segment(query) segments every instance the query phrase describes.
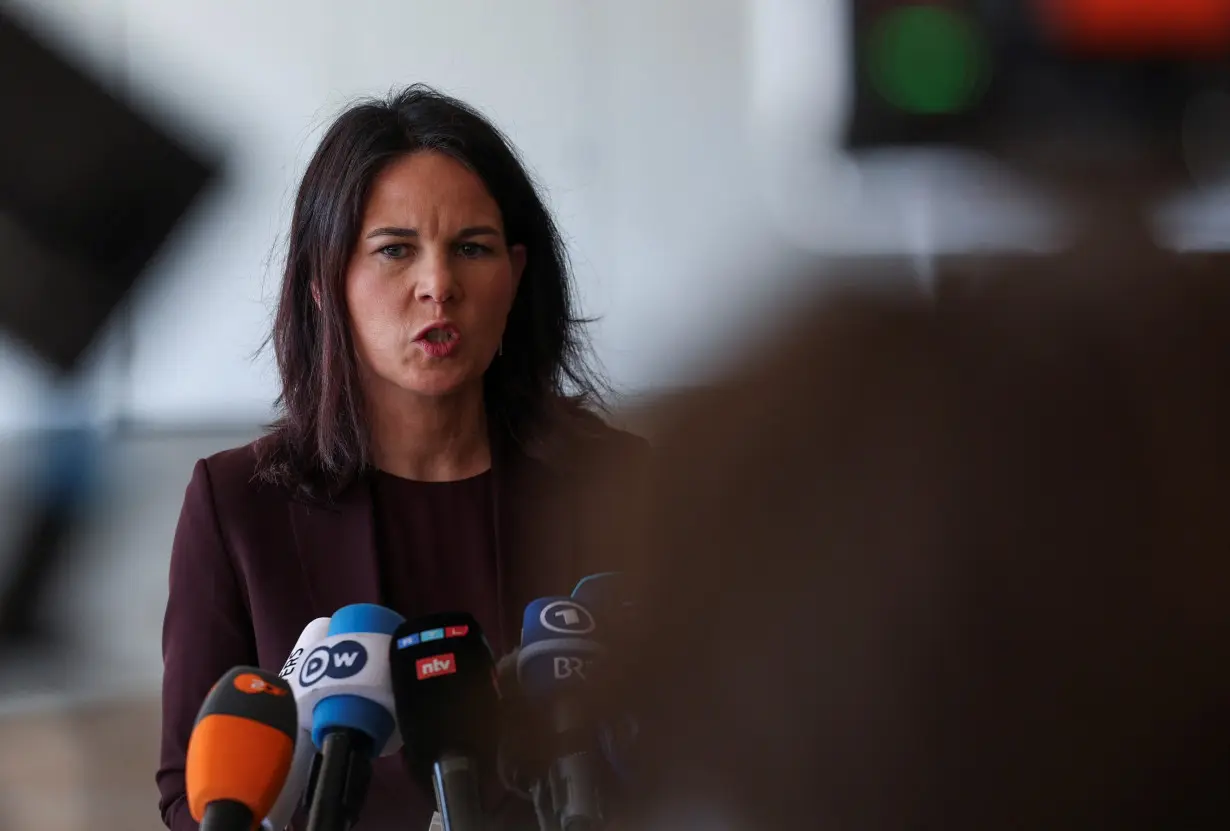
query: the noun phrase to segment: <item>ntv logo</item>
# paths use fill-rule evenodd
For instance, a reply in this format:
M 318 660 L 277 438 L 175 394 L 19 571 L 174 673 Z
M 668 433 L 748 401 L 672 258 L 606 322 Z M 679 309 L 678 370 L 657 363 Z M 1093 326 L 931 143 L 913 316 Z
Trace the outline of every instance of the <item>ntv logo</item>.
M 299 679 L 301 687 L 310 687 L 325 678 L 343 679 L 355 676 L 365 667 L 368 659 L 366 649 L 358 641 L 348 640 L 339 642 L 331 646 L 319 646 L 309 654 L 303 664 Z
M 455 674 L 457 670 L 454 652 L 420 659 L 416 663 L 416 676 L 418 680 L 423 680 L 444 675 Z

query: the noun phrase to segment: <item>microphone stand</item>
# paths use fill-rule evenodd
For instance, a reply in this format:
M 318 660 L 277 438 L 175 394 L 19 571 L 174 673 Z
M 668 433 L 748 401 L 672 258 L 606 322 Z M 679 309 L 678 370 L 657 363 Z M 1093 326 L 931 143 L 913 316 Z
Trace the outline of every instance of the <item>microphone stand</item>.
M 468 757 L 448 752 L 434 763 L 432 769 L 432 782 L 438 808 L 443 824 L 444 831 L 480 831 L 486 826 L 481 810 L 481 800 L 472 761 Z
M 348 831 L 354 824 L 371 779 L 372 766 L 367 738 L 350 730 L 336 729 L 326 734 L 314 764 L 307 798 L 309 809 L 306 831 Z

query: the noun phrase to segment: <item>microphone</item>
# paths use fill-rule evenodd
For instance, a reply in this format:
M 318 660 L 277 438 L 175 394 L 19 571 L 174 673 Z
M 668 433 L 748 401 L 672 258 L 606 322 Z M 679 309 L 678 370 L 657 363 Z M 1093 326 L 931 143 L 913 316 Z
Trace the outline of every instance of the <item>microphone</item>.
M 283 831 L 290 823 L 295 812 L 302 803 L 317 752 L 311 736 L 312 710 L 300 705 L 294 756 L 286 782 L 279 796 L 262 822 L 263 831 Z M 299 668 L 307 653 L 328 635 L 330 618 L 322 617 L 314 620 L 306 626 L 290 653 L 278 676 L 288 684 L 297 703 L 303 703 L 304 689 L 299 682 Z
M 480 771 L 493 760 L 498 732 L 499 698 L 492 652 L 478 624 L 470 614 L 457 612 L 426 616 L 401 625 L 391 640 L 389 656 L 397 716 L 404 738 L 403 754 L 413 775 L 423 782 L 431 781 L 445 831 L 476 831 L 486 825 L 481 800 Z
M 637 612 L 637 604 L 634 599 L 626 576 L 620 572 L 603 572 L 584 577 L 576 584 L 571 595 L 572 599 L 584 605 L 593 615 L 597 624 L 604 631 L 609 630 L 621 632 L 634 620 Z
M 573 589 L 572 599 L 581 603 L 592 612 L 607 648 L 627 648 L 627 640 L 638 613 L 638 606 L 626 576 L 619 572 L 604 572 L 583 577 Z M 632 777 L 629 764 L 633 746 L 639 730 L 638 721 L 632 713 L 613 713 L 601 731 L 601 746 L 604 756 L 614 773 L 623 781 L 630 781 Z
M 588 831 L 600 826 L 604 819 L 598 760 L 599 738 L 596 718 L 588 699 L 597 660 L 604 650 L 591 636 L 598 626 L 587 606 L 569 598 L 547 597 L 533 601 L 526 609 L 523 617 L 522 642 L 517 658 L 517 675 L 521 692 L 548 735 L 547 757 L 551 759 L 547 774 L 556 821 L 560 831 Z
M 370 783 L 373 758 L 397 752 L 402 743 L 395 718 L 388 659 L 390 636 L 405 619 L 392 610 L 373 604 L 353 604 L 338 610 L 330 620 L 327 636 L 304 656 L 298 670 L 301 709 L 311 713 L 311 741 L 320 752 L 308 781 L 308 831 L 346 831 L 354 824 Z
M 272 806 L 287 777 L 291 765 L 298 722 L 297 708 L 288 684 L 271 673 L 252 667 L 240 666 L 229 671 L 215 684 L 203 703 L 189 741 L 185 769 L 187 797 L 190 813 L 202 831 L 250 831 Z

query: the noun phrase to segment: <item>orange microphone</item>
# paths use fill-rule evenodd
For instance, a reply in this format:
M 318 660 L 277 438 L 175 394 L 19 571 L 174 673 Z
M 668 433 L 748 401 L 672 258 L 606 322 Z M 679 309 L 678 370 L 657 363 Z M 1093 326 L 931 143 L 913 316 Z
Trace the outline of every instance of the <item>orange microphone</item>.
M 185 774 L 189 811 L 203 831 L 254 831 L 276 801 L 290 771 L 298 725 L 298 711 L 289 685 L 272 673 L 252 667 L 236 667 L 221 678 L 207 696 L 200 711 L 188 745 Z

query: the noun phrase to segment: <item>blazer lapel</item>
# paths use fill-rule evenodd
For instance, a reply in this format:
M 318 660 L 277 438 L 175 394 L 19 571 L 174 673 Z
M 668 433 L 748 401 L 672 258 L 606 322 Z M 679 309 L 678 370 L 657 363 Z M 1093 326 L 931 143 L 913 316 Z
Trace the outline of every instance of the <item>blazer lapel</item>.
M 292 524 L 299 557 L 314 614 L 318 616 L 331 616 L 338 608 L 355 603 L 381 603 L 370 485 L 366 480 L 360 480 L 340 494 L 332 504 L 323 506 L 297 501 L 291 503 Z

